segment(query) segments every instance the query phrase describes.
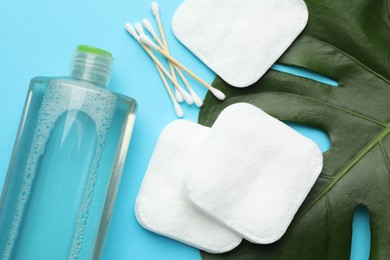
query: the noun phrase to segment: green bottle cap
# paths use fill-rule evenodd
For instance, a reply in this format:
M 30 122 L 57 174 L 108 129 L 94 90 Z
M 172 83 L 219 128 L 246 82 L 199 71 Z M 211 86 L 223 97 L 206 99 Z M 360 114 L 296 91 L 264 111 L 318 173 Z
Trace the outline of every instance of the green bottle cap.
M 112 57 L 112 54 L 109 52 L 102 49 L 91 46 L 85 45 L 80 45 L 77 47 L 77 51 L 89 53 L 94 54 L 103 55 Z

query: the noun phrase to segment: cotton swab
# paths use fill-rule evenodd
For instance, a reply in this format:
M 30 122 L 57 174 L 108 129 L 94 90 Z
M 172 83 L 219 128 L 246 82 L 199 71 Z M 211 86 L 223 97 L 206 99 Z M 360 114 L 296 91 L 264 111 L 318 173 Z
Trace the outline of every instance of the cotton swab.
M 176 101 L 180 102 L 180 98 L 184 98 L 185 101 L 190 105 L 194 103 L 194 100 L 191 94 L 187 93 L 178 83 L 177 78 L 173 77 L 173 74 L 172 77 L 175 82 L 173 82 L 176 89 L 180 94 L 179 100 Z M 135 25 L 135 29 L 138 34 L 141 35 L 145 35 L 145 31 L 144 31 L 142 26 L 140 23 L 136 23 Z M 178 98 L 177 94 L 176 96 L 176 100 Z M 154 54 L 153 55 L 154 57 Z
M 146 45 L 154 49 L 164 56 L 170 61 L 182 69 L 192 77 L 199 82 L 209 90 L 214 96 L 220 100 L 224 100 L 225 98 L 225 94 L 219 90 L 213 87 L 200 78 L 195 74 L 171 56 L 164 50 L 162 49 L 153 42 L 147 35 L 143 34 L 142 33 L 139 37 L 140 41 Z
M 151 35 L 157 40 L 160 45 L 160 46 L 163 45 L 168 53 L 170 53 L 169 49 L 163 28 L 161 17 L 158 4 L 155 2 L 153 2 L 151 6 L 152 10 L 152 12 L 155 18 L 162 38 L 162 42 L 163 44 L 161 44 L 161 40 L 160 43 L 158 37 L 154 37 L 157 36 L 156 32 L 154 36 L 153 34 Z M 172 74 L 176 79 L 176 76 L 174 72 L 175 71 L 173 67 L 174 67 L 172 63 L 170 62 L 169 61 L 169 65 L 171 72 L 172 70 Z M 153 29 L 150 23 L 149 23 L 151 28 Z M 148 23 L 146 26 L 148 26 L 149 27 Z
M 181 78 L 184 83 L 192 96 L 195 104 L 197 107 L 201 107 L 203 105 L 203 101 L 201 99 L 196 93 L 191 86 L 183 74 L 177 66 L 176 65 L 174 66 L 178 73 L 180 78 Z
M 175 95 L 176 99 L 178 102 L 182 102 L 184 98 L 185 102 L 190 105 L 194 103 L 194 98 L 188 93 L 179 85 L 181 87 L 177 87 L 178 84 L 173 86 L 175 86 Z M 135 26 L 135 28 L 139 35 L 144 35 L 145 33 L 141 24 L 140 23 L 136 23 Z M 172 76 L 177 83 L 177 78 L 173 67 L 170 66 Z M 171 63 L 168 64 L 172 65 Z
M 143 19 L 143 21 L 142 22 L 146 29 L 153 37 L 158 43 L 159 44 L 165 47 L 165 44 L 161 42 L 156 32 L 153 28 L 152 24 L 150 23 L 148 19 Z M 171 71 L 173 78 L 177 79 L 174 67 L 172 63 L 170 61 L 169 63 L 169 70 Z M 169 52 L 168 46 L 166 50 Z M 179 94 L 176 90 L 176 95 Z M 160 22 L 159 29 L 161 25 L 162 26 Z M 158 12 L 158 16 L 160 13 L 161 12 Z M 161 35 L 161 30 L 160 33 Z
M 142 35 L 146 33 L 145 32 L 142 25 L 139 23 L 135 23 L 134 26 L 136 31 L 138 35 Z
M 133 26 L 129 23 L 126 23 L 125 26 L 126 31 L 138 42 L 140 41 L 140 39 L 136 31 Z
M 175 95 L 176 99 L 178 102 L 182 102 L 183 100 L 183 95 L 180 93 L 184 92 L 184 89 L 177 89 L 176 85 L 175 87 Z M 138 34 L 145 34 L 145 30 L 144 32 L 142 25 L 140 23 L 136 23 L 135 26 L 135 28 Z M 173 77 L 177 82 L 177 79 L 175 73 L 171 71 Z M 191 104 L 193 103 L 192 99 L 188 99 L 187 97 L 186 103 L 188 100 L 190 105 Z M 186 96 L 188 96 L 187 94 Z
M 161 70 L 172 82 L 176 87 L 182 88 L 178 83 L 177 81 L 175 82 L 170 74 L 161 63 L 155 56 L 151 50 L 145 45 L 141 42 L 139 37 L 136 31 L 133 26 L 129 23 L 125 23 L 125 28 L 132 37 L 137 40 L 137 41 L 141 46 L 147 53 L 150 57 L 156 64 Z
M 184 113 L 182 109 L 177 101 L 174 96 L 170 88 L 169 87 L 168 83 L 163 73 L 159 67 L 155 64 L 158 72 L 170 97 L 173 104 L 176 115 L 180 118 L 182 118 L 184 115 Z
M 160 46 L 163 47 L 163 46 L 165 47 L 164 43 L 161 41 L 154 29 L 152 25 L 148 19 L 143 19 L 143 21 L 142 22 L 147 31 L 148 31 Z
M 186 91 L 183 89 L 178 89 L 175 85 L 175 95 L 176 99 L 178 102 L 182 102 L 183 100 L 183 95 L 182 93 Z M 140 23 L 136 23 L 135 26 L 135 28 L 138 34 L 145 34 L 145 30 L 144 32 L 142 25 Z M 193 101 L 191 97 L 189 100 L 188 95 L 184 94 L 187 98 L 186 97 L 186 102 L 191 105 L 193 102 Z M 172 76 L 177 82 L 177 80 L 176 75 L 174 71 L 171 70 Z
M 127 23 L 126 22 L 125 27 L 125 28 L 132 37 L 136 40 L 155 62 L 155 65 L 167 91 L 170 97 L 173 104 L 176 115 L 180 118 L 183 117 L 184 113 L 180 106 L 176 100 L 169 86 L 163 73 L 164 72 L 169 77 L 170 75 L 165 69 L 162 65 L 155 57 L 151 51 L 141 43 L 138 35 L 136 31 L 131 24 Z
M 200 107 L 204 104 L 200 98 L 193 89 L 183 74 L 180 70 L 179 66 L 178 68 L 175 64 L 173 65 L 177 72 L 189 91 L 193 98 L 196 105 L 196 106 Z M 152 36 L 161 48 L 168 50 L 169 48 L 167 42 L 167 46 L 164 46 L 164 44 L 160 39 L 149 20 L 144 18 L 142 22 L 145 28 Z M 160 32 L 161 35 L 165 32 Z
M 152 10 L 152 12 L 157 22 L 162 39 L 163 45 L 166 46 L 167 46 L 167 43 L 165 35 L 163 28 L 160 14 L 159 5 L 155 2 L 153 2 L 151 6 Z

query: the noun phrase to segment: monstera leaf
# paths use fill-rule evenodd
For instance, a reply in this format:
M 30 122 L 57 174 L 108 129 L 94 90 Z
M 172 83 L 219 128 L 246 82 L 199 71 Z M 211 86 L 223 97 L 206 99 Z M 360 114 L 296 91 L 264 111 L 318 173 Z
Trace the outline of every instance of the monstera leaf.
M 298 212 L 288 230 L 281 240 L 269 245 L 256 245 L 245 241 L 236 249 L 228 253 L 220 255 L 212 255 L 202 252 L 204 259 L 309 259 L 349 259 L 350 254 L 353 212 L 358 205 L 365 205 L 370 212 L 371 224 L 371 259 L 390 259 L 390 52 L 390 0 L 306 0 L 310 16 L 306 29 L 281 58 L 280 63 L 297 66 L 314 71 L 333 79 L 340 83 L 338 88 L 307 79 L 271 70 L 258 82 L 252 86 L 244 89 L 239 89 L 229 86 L 217 77 L 212 84 L 227 93 L 227 99 L 222 103 L 208 94 L 199 115 L 199 122 L 210 127 L 221 111 L 226 107 L 237 102 L 247 102 L 257 106 L 277 118 L 317 127 L 327 132 L 331 141 L 331 147 L 324 155 L 324 168 L 318 180 Z

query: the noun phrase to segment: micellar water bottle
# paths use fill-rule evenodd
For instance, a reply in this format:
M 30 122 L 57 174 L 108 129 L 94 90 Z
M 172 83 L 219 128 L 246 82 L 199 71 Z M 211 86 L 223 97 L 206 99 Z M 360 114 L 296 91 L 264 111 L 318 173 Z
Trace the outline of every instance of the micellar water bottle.
M 113 59 L 110 53 L 100 49 L 88 46 L 79 46 L 75 53 L 70 77 L 35 77 L 31 82 L 0 202 L 0 251 L 2 259 L 95 259 L 100 258 L 124 164 L 135 118 L 136 100 L 114 93 L 106 89 L 110 78 Z

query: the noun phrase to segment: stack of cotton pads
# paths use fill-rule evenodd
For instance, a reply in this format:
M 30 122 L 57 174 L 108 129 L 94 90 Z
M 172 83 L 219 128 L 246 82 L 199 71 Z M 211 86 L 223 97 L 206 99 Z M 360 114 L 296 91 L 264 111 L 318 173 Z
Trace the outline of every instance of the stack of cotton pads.
M 256 82 L 276 61 L 286 50 L 305 27 L 308 19 L 308 13 L 307 8 L 303 0 L 195 0 L 186 0 L 176 12 L 172 22 L 172 26 L 174 33 L 179 40 L 211 69 L 230 85 L 237 87 L 246 87 Z
M 265 244 L 275 242 L 285 233 L 295 214 L 317 179 L 322 169 L 322 154 L 316 144 L 258 108 L 246 103 L 239 103 L 230 106 L 223 111 L 211 128 L 206 127 L 184 120 L 176 120 L 165 128 L 160 137 L 144 178 L 136 203 L 136 215 L 139 222 L 145 228 L 211 253 L 221 253 L 229 251 L 238 245 L 243 238 L 255 243 Z

